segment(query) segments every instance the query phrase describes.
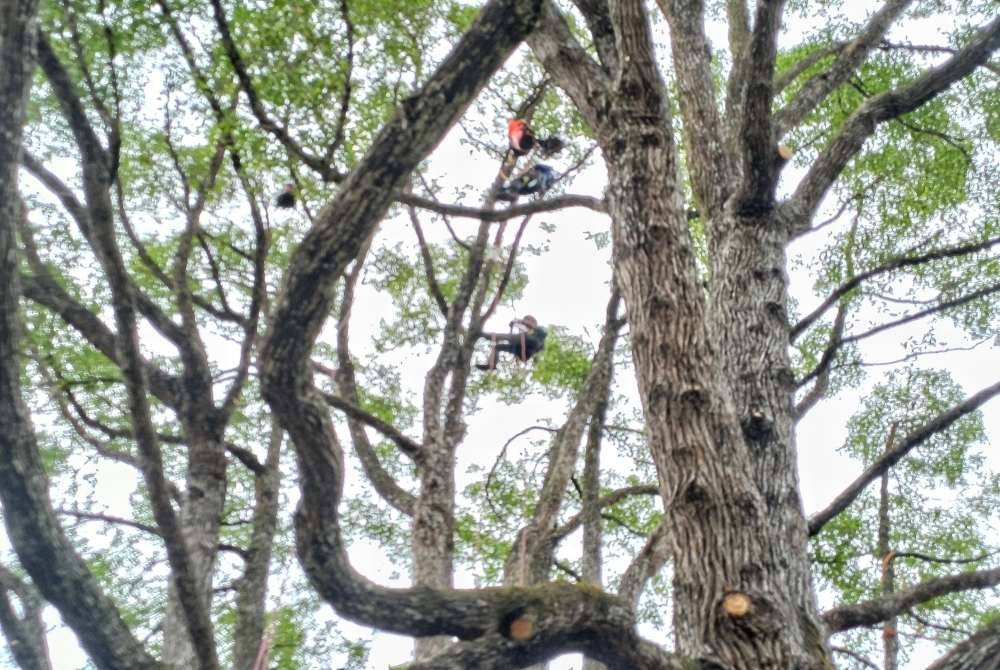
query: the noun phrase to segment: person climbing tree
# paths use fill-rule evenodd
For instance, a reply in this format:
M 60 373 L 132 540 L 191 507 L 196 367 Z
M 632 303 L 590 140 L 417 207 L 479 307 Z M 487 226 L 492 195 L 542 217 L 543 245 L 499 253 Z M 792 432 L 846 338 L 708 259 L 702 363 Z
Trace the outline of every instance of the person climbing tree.
M 482 333 L 480 337 L 491 339 L 491 348 L 487 363 L 476 364 L 476 368 L 480 370 L 495 370 L 498 352 L 509 352 L 522 362 L 526 362 L 543 349 L 547 332 L 545 328 L 538 326 L 537 320 L 532 315 L 527 315 L 522 319 L 516 319 L 510 322 L 511 333 Z
M 557 173 L 549 166 L 542 164 L 536 164 L 523 173 L 500 188 L 496 196 L 496 200 L 514 202 L 520 195 L 543 194 L 551 187 L 558 177 Z
M 555 136 L 544 138 L 538 138 L 527 122 L 521 119 L 511 119 L 508 123 L 508 137 L 510 149 L 516 156 L 523 156 L 528 153 L 537 145 L 543 154 L 548 155 L 558 153 L 565 147 L 565 140 Z

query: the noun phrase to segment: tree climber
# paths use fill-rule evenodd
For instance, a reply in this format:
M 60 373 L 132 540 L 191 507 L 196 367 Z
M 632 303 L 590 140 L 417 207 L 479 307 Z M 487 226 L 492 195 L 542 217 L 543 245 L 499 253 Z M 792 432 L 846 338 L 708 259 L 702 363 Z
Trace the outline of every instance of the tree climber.
M 513 354 L 520 362 L 526 362 L 539 352 L 543 350 L 547 333 L 545 328 L 538 326 L 537 320 L 532 315 L 527 315 L 522 319 L 516 319 L 510 322 L 511 332 L 506 334 L 502 333 L 482 333 L 480 337 L 491 339 L 491 348 L 487 363 L 476 364 L 476 368 L 480 370 L 495 370 L 498 352 L 507 352 Z
M 534 146 L 538 146 L 543 154 L 549 155 L 560 152 L 566 144 L 560 137 L 537 138 L 533 130 L 523 119 L 513 119 L 508 122 L 508 135 L 510 150 L 517 156 L 523 156 L 530 152 Z
M 534 194 L 544 194 L 554 183 L 558 178 L 558 174 L 549 166 L 542 164 L 536 164 L 500 188 L 496 196 L 496 200 L 514 202 L 520 196 Z
M 296 200 L 295 191 L 295 185 L 292 183 L 286 183 L 282 191 L 277 196 L 275 200 L 275 205 L 280 208 L 294 208 Z

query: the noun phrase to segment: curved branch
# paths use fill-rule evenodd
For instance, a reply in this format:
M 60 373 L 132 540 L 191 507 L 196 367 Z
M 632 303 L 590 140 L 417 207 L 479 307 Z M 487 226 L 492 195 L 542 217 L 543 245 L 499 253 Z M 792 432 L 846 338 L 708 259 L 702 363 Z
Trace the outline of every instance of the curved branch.
M 554 211 L 570 207 L 584 207 L 600 213 L 606 213 L 606 206 L 603 200 L 589 196 L 568 194 L 512 206 L 505 209 L 487 209 L 446 204 L 409 193 L 399 193 L 396 197 L 397 201 L 405 205 L 428 210 L 443 215 L 477 219 L 481 221 L 497 222 L 538 213 Z
M 789 103 L 774 115 L 776 137 L 780 139 L 822 103 L 833 91 L 846 82 L 872 51 L 896 20 L 914 0 L 888 0 L 869 20 L 856 37 L 844 45 L 833 64 L 827 69 L 810 79 Z
M 330 393 L 322 393 L 324 400 L 331 406 L 342 411 L 351 417 L 373 428 L 397 445 L 403 453 L 415 461 L 420 461 L 422 452 L 422 445 L 399 431 L 391 425 L 350 402 Z
M 671 550 L 666 522 L 662 522 L 649 536 L 645 544 L 626 569 L 621 578 L 618 589 L 618 595 L 631 605 L 633 611 L 637 610 L 642 593 L 649 579 L 659 572 L 669 558 Z
M 633 631 L 618 637 L 596 627 L 580 636 L 573 636 L 571 627 L 559 621 L 559 629 L 527 640 L 514 639 L 497 633 L 474 641 L 453 643 L 445 652 L 425 661 L 408 664 L 406 670 L 466 670 L 471 667 L 480 670 L 508 670 L 542 663 L 570 649 L 582 651 L 588 657 L 602 662 L 611 668 L 628 668 L 632 670 L 681 670 L 692 667 L 691 663 L 674 654 L 664 651 L 657 645 L 642 639 Z M 519 621 L 529 621 L 526 617 Z
M 5 567 L 0 566 L 0 627 L 7 641 L 8 649 L 22 670 L 52 670 L 46 638 L 46 626 L 42 618 L 43 603 L 34 587 L 21 579 Z M 16 595 L 20 605 L 21 615 L 17 613 L 7 592 Z
M 809 536 L 813 536 L 820 532 L 824 525 L 848 507 L 866 487 L 928 438 L 948 428 L 959 419 L 975 410 L 1000 393 L 1000 382 L 982 390 L 942 413 L 911 432 L 890 449 L 886 451 L 824 509 L 810 516 L 808 523 Z
M 1000 666 L 1000 617 L 990 623 L 929 666 L 926 670 L 967 670 L 974 668 L 981 670 L 997 670 Z
M 817 320 L 828 309 L 842 297 L 857 287 L 863 282 L 872 278 L 901 268 L 915 266 L 941 259 L 967 255 L 986 250 L 1000 243 L 1000 236 L 977 242 L 947 248 L 935 250 L 918 256 L 902 257 L 891 260 L 875 268 L 856 275 L 833 291 L 820 305 L 792 327 L 789 333 L 789 339 L 794 342 L 797 337 Z
M 810 219 L 827 191 L 881 123 L 913 111 L 942 93 L 954 83 L 972 72 L 987 61 L 992 53 L 1000 46 L 1000 16 L 978 31 L 967 45 L 940 66 L 928 69 L 909 84 L 893 91 L 888 91 L 867 100 L 845 123 L 831 143 L 815 161 L 789 200 L 781 204 L 781 215 L 792 224 L 794 230 Z
M 796 383 L 799 388 L 814 378 L 823 374 L 832 363 L 836 354 L 844 345 L 865 339 L 885 331 L 968 303 L 981 298 L 1000 292 L 1000 283 L 996 283 L 965 295 L 910 314 L 890 322 L 879 325 L 861 333 L 853 334 L 831 343 L 824 352 L 815 368 Z
M 656 496 L 660 493 L 657 485 L 635 485 L 614 490 L 600 497 L 596 502 L 597 509 L 601 510 L 614 505 L 631 496 L 644 495 Z M 555 541 L 561 540 L 576 530 L 584 522 L 585 512 L 580 512 L 552 531 L 552 536 Z
M 868 626 L 879 623 L 912 607 L 937 597 L 963 591 L 988 588 L 1000 584 L 1000 567 L 990 569 L 961 573 L 928 580 L 912 588 L 896 592 L 888 596 L 859 603 L 835 608 L 822 614 L 822 618 L 831 634 L 862 626 Z

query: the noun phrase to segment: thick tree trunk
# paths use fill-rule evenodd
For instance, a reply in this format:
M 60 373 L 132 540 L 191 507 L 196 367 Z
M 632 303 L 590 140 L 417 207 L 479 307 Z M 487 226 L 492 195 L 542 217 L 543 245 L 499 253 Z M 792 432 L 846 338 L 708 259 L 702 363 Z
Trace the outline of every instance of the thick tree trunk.
M 602 542 L 603 528 L 601 513 L 598 503 L 600 495 L 600 453 L 601 443 L 608 403 L 606 398 L 599 402 L 591 418 L 584 457 L 584 468 L 581 485 L 582 491 L 583 539 L 581 572 L 583 579 L 602 589 Z M 585 657 L 582 670 L 606 670 L 604 663 Z
M 279 463 L 283 432 L 275 420 L 272 424 L 264 473 L 258 473 L 255 482 L 255 504 L 253 516 L 253 529 L 245 567 L 236 600 L 237 619 L 233 639 L 234 670 L 253 670 L 260 644 L 266 630 L 266 601 L 268 577 L 274 537 L 277 527 L 281 474 Z
M 454 469 L 455 447 L 448 444 L 436 444 L 426 452 L 428 456 L 422 464 L 420 478 L 420 491 L 414 510 L 412 530 L 413 564 L 413 577 L 415 585 L 444 589 L 453 587 L 454 526 L 454 510 L 455 492 Z M 428 659 L 443 651 L 450 643 L 449 637 L 416 638 L 415 647 L 415 659 L 419 661 Z
M 635 32 L 618 38 L 637 53 L 620 75 L 609 121 L 600 137 L 609 172 L 609 209 L 613 222 L 615 268 L 627 307 L 639 387 L 664 503 L 673 556 L 674 582 L 674 626 L 678 652 L 733 668 L 832 668 L 816 616 L 808 573 L 805 527 L 797 492 L 791 432 L 791 381 L 787 359 L 784 319 L 783 237 L 754 221 L 725 221 L 731 236 L 722 238 L 711 295 L 725 297 L 707 306 L 686 215 L 670 127 L 659 89 L 648 82 L 660 80 L 651 56 L 642 57 L 642 44 L 649 44 L 645 17 L 629 15 L 641 10 L 637 2 L 616 4 L 617 24 Z M 763 414 L 768 440 L 744 438 L 743 408 Z M 733 384 L 733 370 L 755 372 L 749 383 Z M 718 333 L 720 322 L 737 329 L 723 334 Z M 766 473 L 776 481 L 757 487 Z M 737 353 L 722 357 L 728 345 Z M 765 241 L 750 244 L 757 234 Z M 725 319 L 714 313 L 725 308 Z
M 198 595 L 206 611 L 210 611 L 212 596 L 212 582 L 219 539 L 220 523 L 223 515 L 226 491 L 226 459 L 221 440 L 196 446 L 192 444 L 189 448 L 189 460 L 185 502 L 179 519 L 181 532 L 190 556 L 190 569 Z M 171 585 L 164 625 L 163 661 L 168 667 L 183 670 L 197 666 L 199 655 L 193 644 L 188 631 L 187 618 L 178 599 L 175 587 Z

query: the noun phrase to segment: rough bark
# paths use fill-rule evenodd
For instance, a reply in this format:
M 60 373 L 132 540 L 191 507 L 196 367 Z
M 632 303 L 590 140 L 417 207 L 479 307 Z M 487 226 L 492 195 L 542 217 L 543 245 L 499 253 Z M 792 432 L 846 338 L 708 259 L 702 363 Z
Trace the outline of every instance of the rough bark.
M 600 504 L 600 452 L 605 420 L 608 408 L 610 383 L 603 397 L 598 403 L 591 416 L 584 456 L 584 469 L 582 479 L 581 513 L 583 517 L 583 539 L 581 575 L 585 581 L 602 589 L 603 579 L 602 545 L 603 529 Z M 605 665 L 591 658 L 584 658 L 583 670 L 605 670 Z
M 883 597 L 891 596 L 895 590 L 894 558 L 890 542 L 891 528 L 889 485 L 888 472 L 884 472 L 881 478 L 878 518 L 877 543 L 877 554 L 881 560 L 880 592 Z M 897 670 L 899 651 L 898 626 L 898 617 L 894 615 L 885 620 L 882 627 L 883 647 L 883 670 Z M 886 451 L 891 448 L 897 424 L 893 425 L 886 443 Z
M 253 670 L 261 640 L 265 633 L 267 585 L 274 537 L 277 527 L 281 474 L 279 462 L 283 433 L 275 421 L 271 428 L 264 471 L 255 477 L 255 503 L 252 521 L 252 533 L 245 566 L 236 599 L 236 622 L 233 637 L 233 670 Z
M 926 670 L 1000 670 L 1000 617 L 978 632 L 958 645 L 952 650 L 929 666 Z
M 9 650 L 22 670 L 52 670 L 46 636 L 46 627 L 42 619 L 43 602 L 34 588 L 4 567 L 0 565 L 0 627 L 6 639 Z M 10 598 L 12 593 L 19 602 L 23 614 L 19 615 L 15 610 Z
M 57 608 L 98 668 L 126 670 L 159 667 L 129 632 L 113 603 L 104 595 L 58 523 L 49 498 L 47 480 L 20 385 L 20 362 L 17 354 L 19 335 L 17 316 L 18 283 L 15 229 L 22 212 L 17 183 L 24 112 L 34 66 L 37 4 L 30 0 L 5 0 L 0 3 L 0 100 L 5 113 L 0 116 L 0 286 L 5 287 L 0 293 L 0 423 L 5 427 L 0 433 L 0 492 L 8 534 L 21 562 L 44 597 Z

